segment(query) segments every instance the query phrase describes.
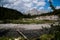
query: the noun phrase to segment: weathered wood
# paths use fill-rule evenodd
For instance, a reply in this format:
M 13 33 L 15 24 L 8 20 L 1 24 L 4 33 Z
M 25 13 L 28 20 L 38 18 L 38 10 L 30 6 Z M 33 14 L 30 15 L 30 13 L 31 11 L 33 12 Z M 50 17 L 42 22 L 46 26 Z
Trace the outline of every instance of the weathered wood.
M 26 39 L 24 40 L 29 40 L 21 31 L 17 30 L 16 31 Z

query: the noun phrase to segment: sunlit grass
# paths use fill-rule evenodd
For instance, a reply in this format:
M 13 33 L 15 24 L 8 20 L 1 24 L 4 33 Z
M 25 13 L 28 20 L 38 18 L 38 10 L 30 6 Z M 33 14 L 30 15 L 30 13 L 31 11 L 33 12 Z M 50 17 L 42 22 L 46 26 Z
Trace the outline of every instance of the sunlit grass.
M 22 37 L 15 38 L 13 37 L 0 37 L 0 40 L 26 40 Z
M 24 19 L 19 19 L 17 20 L 7 20 L 4 22 L 8 23 L 19 24 L 38 24 L 49 23 L 54 23 L 56 21 L 54 20 L 42 20 L 30 19 L 29 20 L 27 19 L 22 20 Z

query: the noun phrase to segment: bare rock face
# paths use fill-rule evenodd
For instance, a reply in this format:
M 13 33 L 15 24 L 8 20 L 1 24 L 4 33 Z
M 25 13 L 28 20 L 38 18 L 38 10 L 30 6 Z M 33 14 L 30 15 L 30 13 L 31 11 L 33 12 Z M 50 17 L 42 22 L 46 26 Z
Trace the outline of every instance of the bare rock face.
M 27 14 L 36 15 L 40 13 L 37 9 L 31 9 L 33 10 L 29 10 L 25 13 Z

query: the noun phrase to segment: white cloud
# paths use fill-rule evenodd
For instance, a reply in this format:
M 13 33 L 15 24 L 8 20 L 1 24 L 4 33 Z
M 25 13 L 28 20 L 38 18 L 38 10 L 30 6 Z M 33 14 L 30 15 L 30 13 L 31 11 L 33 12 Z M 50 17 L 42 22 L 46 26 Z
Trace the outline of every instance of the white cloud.
M 15 1 L 13 5 L 16 5 L 21 4 L 22 1 L 20 0 L 16 1 Z
M 7 4 L 5 5 L 4 6 L 4 7 L 8 7 L 8 4 Z
M 47 0 L 49 1 L 51 0 Z
M 31 2 L 33 0 L 21 0 L 24 2 Z
M 43 9 L 46 3 L 45 0 L 39 0 L 41 1 L 35 0 L 8 0 L 6 1 L 11 3 L 13 4 L 8 4 L 4 5 L 4 7 L 13 8 L 13 9 L 22 10 L 26 10 L 24 11 L 29 10 L 35 8 L 37 9 L 38 6 L 41 6 L 40 9 Z M 34 4 L 33 3 L 37 4 L 35 5 L 37 6 L 32 7 Z
M 39 0 L 42 1 L 46 1 L 44 0 Z
M 6 2 L 13 3 L 17 1 L 18 0 L 5 0 Z
M 60 9 L 60 6 L 56 6 L 56 9 Z
M 37 9 L 37 7 L 31 7 L 30 10 L 35 9 Z
M 12 2 L 16 1 L 18 0 L 9 0 L 7 1 Z
M 31 7 L 32 5 L 32 3 L 23 4 L 27 7 Z
M 37 7 L 32 7 L 35 9 L 37 9 Z
M 38 3 L 38 0 L 33 0 L 33 3 Z
M 45 0 L 39 0 L 41 1 L 35 0 L 33 0 L 33 3 L 37 4 L 37 6 L 45 6 L 46 3 Z
M 51 9 L 51 7 L 48 7 L 48 9 Z
M 37 6 L 45 6 L 46 2 L 39 2 L 38 1 Z
M 39 10 L 44 9 L 44 7 L 40 7 Z

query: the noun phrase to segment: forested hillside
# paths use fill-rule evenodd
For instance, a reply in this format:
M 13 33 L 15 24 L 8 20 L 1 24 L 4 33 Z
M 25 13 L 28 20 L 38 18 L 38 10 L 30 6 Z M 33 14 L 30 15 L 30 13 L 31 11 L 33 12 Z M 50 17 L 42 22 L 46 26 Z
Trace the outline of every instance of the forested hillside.
M 22 13 L 17 11 L 17 10 L 10 9 L 2 7 L 0 7 L 0 20 L 3 19 L 18 19 L 22 17 L 24 15 Z

